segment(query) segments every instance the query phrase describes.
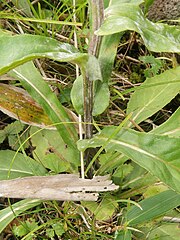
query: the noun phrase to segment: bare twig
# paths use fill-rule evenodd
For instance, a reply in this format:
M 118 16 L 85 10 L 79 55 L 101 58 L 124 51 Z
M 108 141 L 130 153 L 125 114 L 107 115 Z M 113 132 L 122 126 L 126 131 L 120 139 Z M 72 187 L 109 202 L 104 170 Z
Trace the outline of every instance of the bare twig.
M 96 201 L 98 197 L 98 192 L 103 192 L 110 191 L 118 189 L 118 186 L 114 185 L 111 180 L 108 180 L 108 176 L 103 176 L 95 177 L 92 179 L 85 179 L 79 178 L 79 176 L 75 174 L 59 174 L 61 175 L 45 176 L 37 176 L 22 178 L 21 179 L 7 180 L 0 181 L 0 197 L 17 198 L 21 198 L 40 199 L 45 200 L 78 201 L 82 200 L 91 201 Z

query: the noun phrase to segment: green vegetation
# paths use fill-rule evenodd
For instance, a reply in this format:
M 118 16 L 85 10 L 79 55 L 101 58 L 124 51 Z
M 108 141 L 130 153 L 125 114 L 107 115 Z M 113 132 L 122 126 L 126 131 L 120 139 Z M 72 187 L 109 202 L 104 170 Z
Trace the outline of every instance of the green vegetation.
M 119 190 L 100 194 L 97 202 L 45 201 L 34 199 L 23 200 L 0 198 L 0 239 L 22 239 L 26 240 L 41 239 L 113 239 L 117 240 L 156 239 L 179 239 L 178 222 L 180 218 L 179 208 L 180 202 L 180 113 L 179 105 L 180 67 L 174 54 L 180 52 L 180 29 L 178 25 L 169 25 L 165 23 L 153 23 L 147 19 L 142 6 L 145 6 L 146 12 L 153 1 L 133 0 L 93 0 L 85 1 L 79 0 L 45 1 L 15 0 L 9 1 L 1 0 L 0 5 L 0 108 L 1 112 L 0 139 L 0 180 L 5 180 L 31 176 L 47 176 L 64 173 L 71 174 L 79 174 L 83 178 L 108 175 L 119 188 Z

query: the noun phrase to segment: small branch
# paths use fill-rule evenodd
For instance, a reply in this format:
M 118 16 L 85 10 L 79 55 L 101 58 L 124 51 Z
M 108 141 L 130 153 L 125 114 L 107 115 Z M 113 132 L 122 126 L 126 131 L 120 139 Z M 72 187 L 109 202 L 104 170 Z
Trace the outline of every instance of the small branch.
M 163 221 L 167 222 L 176 223 L 180 223 L 180 218 L 171 217 L 165 216 L 164 218 L 163 216 Z
M 103 176 L 95 177 L 92 179 L 85 179 L 79 178 L 79 176 L 75 174 L 58 174 L 60 175 L 46 176 L 37 176 L 22 178 L 21 179 L 7 180 L 0 181 L 0 197 L 15 198 L 25 198 L 36 199 L 49 200 L 72 201 L 82 201 L 80 200 L 89 201 L 96 201 L 98 197 L 98 192 L 103 192 L 117 190 L 118 186 L 114 185 L 111 180 L 107 180 L 109 176 Z

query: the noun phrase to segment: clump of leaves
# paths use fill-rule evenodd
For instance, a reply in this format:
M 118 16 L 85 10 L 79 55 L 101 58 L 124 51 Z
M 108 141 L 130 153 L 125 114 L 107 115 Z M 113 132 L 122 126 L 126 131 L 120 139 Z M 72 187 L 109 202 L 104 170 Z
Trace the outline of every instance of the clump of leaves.
M 85 153 L 94 147 L 95 151 L 86 166 L 85 175 L 88 175 L 88 170 L 95 166 L 92 173 L 103 175 L 108 172 L 120 187 L 119 191 L 114 193 L 102 194 L 98 202 L 93 203 L 83 202 L 79 205 L 92 213 L 95 219 L 101 221 L 108 221 L 121 209 L 125 210 L 117 217 L 116 226 L 110 235 L 115 234 L 115 239 L 132 239 L 136 232 L 141 231 L 143 223 L 151 221 L 151 225 L 142 230 L 147 237 L 157 233 L 150 230 L 156 227 L 154 220 L 179 205 L 180 180 L 179 161 L 179 117 L 180 112 L 178 108 L 165 123 L 147 133 L 138 125 L 146 120 L 170 102 L 179 92 L 180 87 L 179 82 L 180 66 L 161 72 L 162 66 L 158 60 L 151 57 L 145 56 L 142 60 L 152 67 L 144 73 L 149 77 L 138 87 L 129 89 L 120 93 L 124 99 L 128 102 L 125 113 L 121 112 L 124 117 L 123 121 L 115 126 L 104 127 L 100 128 L 95 124 L 97 130 L 94 134 L 90 133 L 89 138 L 78 140 L 78 134 L 66 110 L 45 81 L 32 61 L 37 58 L 48 58 L 58 62 L 67 62 L 79 65 L 82 75 L 75 79 L 70 97 L 76 113 L 90 116 L 90 121 L 86 120 L 85 126 L 89 126 L 92 119 L 104 112 L 109 106 L 110 93 L 109 88 L 109 83 L 119 42 L 125 31 L 134 31 L 138 33 L 149 52 L 180 52 L 180 46 L 179 36 L 180 32 L 178 27 L 160 23 L 153 23 L 145 17 L 140 7 L 144 0 L 134 1 L 114 1 L 106 2 L 107 7 L 104 12 L 105 16 L 104 23 L 92 34 L 102 38 L 98 54 L 84 53 L 69 44 L 60 42 L 54 39 L 43 36 L 25 34 L 12 36 L 5 32 L 0 30 L 1 49 L 0 74 L 2 75 L 6 73 L 20 83 L 21 85 L 40 106 L 50 121 L 58 130 L 53 132 L 31 128 L 31 137 L 32 143 L 36 148 L 32 153 L 32 158 L 10 150 L 0 151 L 1 160 L 0 170 L 2 179 L 9 177 L 15 178 L 20 176 L 41 175 L 63 172 L 77 172 L 80 164 L 80 151 Z M 18 215 L 42 202 L 35 200 L 23 200 L 8 208 L 1 210 L 0 230 L 2 231 L 7 224 L 13 220 L 14 214 Z M 159 180 L 167 185 L 167 189 L 162 188 L 159 192 L 147 197 L 145 193 L 151 185 L 159 184 Z M 95 239 L 103 233 L 94 232 L 93 223 L 90 227 L 92 235 Z M 48 234 L 53 237 L 57 232 L 51 224 Z M 35 120 L 28 123 L 42 128 L 38 124 L 39 117 Z M 77 26 L 77 23 L 63 22 L 68 26 Z M 85 222 L 90 233 L 88 218 L 85 214 Z M 66 230 L 61 228 L 59 235 Z M 57 24 L 48 20 L 48 24 Z M 76 211 L 83 218 L 82 212 Z M 132 95 L 124 95 L 132 91 Z M 16 50 L 13 55 L 11 48 Z M 38 13 L 42 13 L 40 6 Z M 131 200 L 138 200 L 138 204 Z M 142 234 L 138 239 L 143 239 Z

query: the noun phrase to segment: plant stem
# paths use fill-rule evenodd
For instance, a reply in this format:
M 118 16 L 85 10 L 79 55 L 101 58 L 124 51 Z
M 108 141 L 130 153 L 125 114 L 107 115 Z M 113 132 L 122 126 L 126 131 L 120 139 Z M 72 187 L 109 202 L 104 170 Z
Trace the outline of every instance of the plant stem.
M 90 15 L 91 13 L 90 20 L 91 30 L 89 46 L 88 53 L 96 57 L 98 57 L 99 52 L 99 48 L 101 41 L 101 37 L 98 36 L 93 33 L 101 26 L 101 25 L 104 15 L 104 4 L 103 0 L 89 0 Z M 92 138 L 93 122 L 92 112 L 93 108 L 93 81 L 89 81 L 89 76 L 85 76 L 84 83 L 84 112 L 85 132 L 85 139 L 89 139 Z M 87 166 L 91 160 L 90 157 L 90 153 L 88 149 L 85 154 L 86 164 Z M 91 173 L 88 173 L 89 177 L 92 177 L 92 171 L 90 170 Z

